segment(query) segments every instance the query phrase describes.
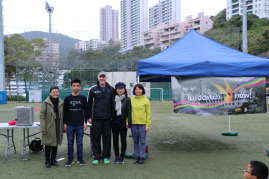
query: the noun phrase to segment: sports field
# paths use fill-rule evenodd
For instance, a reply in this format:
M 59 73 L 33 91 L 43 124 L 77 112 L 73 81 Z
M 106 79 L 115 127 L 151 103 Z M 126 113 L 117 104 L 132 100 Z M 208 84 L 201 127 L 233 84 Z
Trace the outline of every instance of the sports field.
M 4 157 L 6 146 L 6 137 L 0 136 L 0 179 L 13 178 L 91 178 L 103 179 L 114 178 L 118 179 L 122 178 L 159 179 L 201 179 L 205 178 L 210 179 L 238 179 L 243 178 L 243 172 L 250 160 L 260 160 L 269 166 L 269 157 L 266 156 L 266 149 L 269 149 L 269 144 L 267 138 L 269 135 L 269 114 L 235 115 L 231 116 L 231 132 L 239 131 L 239 136 L 222 136 L 221 131 L 228 132 L 228 116 L 214 117 L 205 117 L 190 115 L 177 114 L 173 113 L 172 102 L 170 101 L 161 102 L 151 101 L 152 119 L 152 125 L 147 135 L 147 144 L 149 148 L 149 160 L 146 160 L 144 164 L 133 164 L 133 159 L 125 159 L 125 164 L 113 164 L 114 154 L 111 149 L 111 164 L 107 165 L 100 163 L 95 166 L 91 164 L 93 160 L 90 156 L 90 140 L 88 136 L 84 136 L 84 159 L 87 166 L 81 166 L 75 163 L 70 167 L 63 166 L 67 161 L 67 140 L 65 134 L 63 144 L 59 147 L 57 158 L 66 158 L 58 163 L 61 165 L 58 167 L 45 168 L 45 163 L 44 153 L 30 154 L 26 151 L 24 157 L 25 161 L 21 159 L 22 133 L 21 129 L 15 129 L 15 142 L 17 149 L 17 153 L 13 155 L 13 150 L 9 150 L 8 160 L 6 161 Z M 9 103 L 6 105 L 0 105 L 0 122 L 7 122 L 15 118 L 14 109 L 17 103 Z M 132 138 L 127 138 L 128 145 L 127 152 L 133 152 Z M 41 103 L 18 103 L 18 106 L 29 105 L 39 108 Z M 39 121 L 39 111 L 35 111 L 35 121 Z M 32 129 L 30 133 L 38 132 L 38 129 Z M 2 134 L 7 131 L 1 130 Z M 41 137 L 41 133 L 36 136 Z M 88 128 L 86 132 L 90 132 Z

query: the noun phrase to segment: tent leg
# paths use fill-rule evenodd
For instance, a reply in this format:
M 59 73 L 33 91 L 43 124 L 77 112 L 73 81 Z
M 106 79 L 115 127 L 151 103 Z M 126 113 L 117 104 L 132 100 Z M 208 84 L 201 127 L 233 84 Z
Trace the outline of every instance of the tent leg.
M 231 132 L 231 115 L 229 115 L 229 132 Z
M 139 83 L 139 74 L 137 78 L 137 83 Z

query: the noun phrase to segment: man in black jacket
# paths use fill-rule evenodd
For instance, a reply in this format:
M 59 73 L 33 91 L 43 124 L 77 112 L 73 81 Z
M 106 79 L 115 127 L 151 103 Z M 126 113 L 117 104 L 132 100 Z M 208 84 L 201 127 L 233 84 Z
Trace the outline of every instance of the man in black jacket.
M 92 130 L 91 134 L 92 140 L 92 146 L 94 158 L 93 164 L 96 165 L 102 158 L 105 164 L 109 164 L 110 153 L 111 149 L 111 119 L 113 115 L 113 109 L 112 111 L 113 104 L 114 92 L 114 88 L 109 85 L 106 81 L 107 79 L 107 74 L 102 71 L 98 75 L 98 80 L 97 85 L 93 86 L 90 90 L 88 94 L 88 108 L 89 106 L 88 113 L 90 118 L 88 120 L 89 123 L 92 124 Z M 103 152 L 101 157 L 101 137 L 102 135 L 103 147 Z

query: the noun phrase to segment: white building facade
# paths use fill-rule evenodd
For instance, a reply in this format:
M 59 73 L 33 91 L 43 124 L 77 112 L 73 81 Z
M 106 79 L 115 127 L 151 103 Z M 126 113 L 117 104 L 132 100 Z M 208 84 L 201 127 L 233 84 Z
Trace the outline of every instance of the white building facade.
M 78 51 L 86 51 L 87 49 L 86 45 L 86 41 L 81 41 L 75 44 L 75 49 Z
M 121 0 L 121 52 L 123 52 L 131 49 L 135 46 L 138 46 L 143 45 L 143 32 L 148 30 L 148 0 Z
M 247 14 L 254 14 L 258 16 L 260 18 L 269 18 L 269 0 L 245 0 L 246 2 Z M 226 0 L 226 20 L 228 20 L 235 16 L 244 14 L 243 13 L 243 0 Z
M 181 21 L 181 0 L 159 0 L 159 4 L 156 4 L 150 8 L 149 9 L 149 29 L 151 29 L 156 28 L 156 27 L 159 23 L 163 23 L 168 24 L 170 20 L 174 20 L 176 23 L 180 23 Z
M 114 10 L 113 11 L 112 6 L 107 5 L 103 8 L 100 8 L 100 41 L 108 41 L 112 38 L 117 39 L 119 39 L 119 12 L 118 10 Z
M 90 40 L 89 41 L 89 48 L 87 50 L 91 49 L 95 50 L 99 49 L 98 48 L 99 39 L 92 39 Z

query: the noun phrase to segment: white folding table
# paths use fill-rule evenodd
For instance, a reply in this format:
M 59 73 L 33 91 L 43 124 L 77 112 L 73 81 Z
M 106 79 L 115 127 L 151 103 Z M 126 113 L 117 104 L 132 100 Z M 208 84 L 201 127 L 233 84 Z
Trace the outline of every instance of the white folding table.
M 16 148 L 14 142 L 14 136 L 13 129 L 23 129 L 23 140 L 22 153 L 21 158 L 23 158 L 25 147 L 29 146 L 29 138 L 38 134 L 42 132 L 40 130 L 39 132 L 29 135 L 29 129 L 32 128 L 40 128 L 40 122 L 33 122 L 35 123 L 31 126 L 17 126 L 13 125 L 13 126 L 8 125 L 8 123 L 0 123 L 0 129 L 7 129 L 7 134 L 4 134 L 0 132 L 0 135 L 5 136 L 7 139 L 7 144 L 5 158 L 7 161 L 8 150 L 13 147 L 14 147 L 14 153 L 16 153 Z M 92 157 L 92 143 L 90 138 L 90 153 Z M 10 147 L 9 144 L 9 138 L 12 138 L 12 144 Z M 92 135 L 91 134 L 85 133 L 84 134 L 90 137 Z M 93 125 L 88 123 L 87 122 L 87 126 L 90 127 Z M 9 131 L 11 128 L 11 136 L 9 135 Z M 27 144 L 25 144 L 25 140 L 27 139 Z M 25 129 L 26 131 L 26 137 L 25 134 Z M 29 148 L 29 152 L 30 154 L 30 150 Z
M 14 149 L 14 155 L 16 152 L 16 148 L 14 143 L 13 132 L 14 126 L 12 126 L 7 123 L 0 123 L 0 129 L 5 129 L 7 130 L 7 134 L 1 133 L 1 132 L 0 130 L 0 135 L 1 135 L 7 138 L 7 145 L 6 149 L 5 158 L 7 161 L 8 150 L 13 147 Z M 12 138 L 12 144 L 10 147 L 9 144 L 9 138 Z M 9 135 L 9 131 L 11 128 L 11 136 Z

